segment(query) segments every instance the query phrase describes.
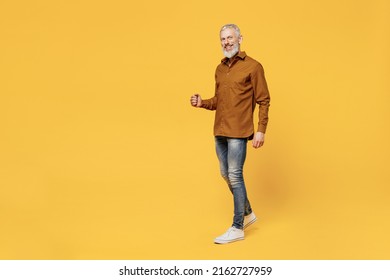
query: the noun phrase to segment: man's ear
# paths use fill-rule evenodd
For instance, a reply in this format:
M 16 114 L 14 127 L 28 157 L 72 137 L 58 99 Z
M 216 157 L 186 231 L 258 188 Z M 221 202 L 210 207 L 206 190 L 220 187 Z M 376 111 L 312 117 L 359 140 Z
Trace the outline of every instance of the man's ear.
M 242 35 L 240 35 L 238 42 L 240 45 L 242 43 L 243 39 Z

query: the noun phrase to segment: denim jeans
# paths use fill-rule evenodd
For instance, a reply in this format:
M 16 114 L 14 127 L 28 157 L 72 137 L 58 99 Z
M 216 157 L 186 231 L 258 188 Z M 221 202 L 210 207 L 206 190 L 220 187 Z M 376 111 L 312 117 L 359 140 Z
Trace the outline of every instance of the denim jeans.
M 247 138 L 231 138 L 219 136 L 215 136 L 216 151 L 220 165 L 220 173 L 227 183 L 230 190 L 233 195 L 234 205 L 234 211 L 233 226 L 239 229 L 243 229 L 244 215 L 249 215 L 252 211 L 247 195 L 246 189 L 243 177 L 243 168 L 246 157 L 247 142 Z

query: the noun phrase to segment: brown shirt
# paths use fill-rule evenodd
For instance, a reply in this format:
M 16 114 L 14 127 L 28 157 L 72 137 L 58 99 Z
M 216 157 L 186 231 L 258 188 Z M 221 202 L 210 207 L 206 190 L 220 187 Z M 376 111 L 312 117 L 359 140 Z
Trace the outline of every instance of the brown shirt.
M 229 68 L 227 57 L 223 59 L 216 69 L 215 78 L 216 82 L 215 91 L 215 96 L 210 99 L 202 100 L 202 107 L 209 110 L 216 110 L 214 128 L 214 136 L 223 136 L 235 138 L 252 138 L 254 133 L 253 114 L 256 104 L 259 104 L 259 119 L 257 131 L 265 133 L 267 128 L 270 97 L 262 65 L 258 62 L 250 57 L 244 52 L 239 52 L 233 59 L 232 63 Z

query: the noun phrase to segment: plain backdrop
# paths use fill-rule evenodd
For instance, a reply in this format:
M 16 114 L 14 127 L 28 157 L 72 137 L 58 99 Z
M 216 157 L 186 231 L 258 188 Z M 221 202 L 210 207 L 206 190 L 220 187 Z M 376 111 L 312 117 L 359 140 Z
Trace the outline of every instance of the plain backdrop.
M 149 1 L 102 0 L 36 1 L 17 0 L 0 2 L 0 259 L 390 259 L 389 149 L 390 93 L 390 2 L 385 0 L 257 1 Z M 233 210 L 232 198 L 219 173 L 212 131 L 214 113 L 190 107 L 189 97 L 196 92 L 209 99 L 214 93 L 214 71 L 222 56 L 218 30 L 226 23 L 238 23 L 243 35 L 242 50 L 263 64 L 271 95 L 270 119 L 264 147 L 257 151 L 249 146 L 244 174 L 251 203 L 259 221 L 247 230 L 245 241 L 222 246 L 213 244 L 213 239 L 231 226 Z

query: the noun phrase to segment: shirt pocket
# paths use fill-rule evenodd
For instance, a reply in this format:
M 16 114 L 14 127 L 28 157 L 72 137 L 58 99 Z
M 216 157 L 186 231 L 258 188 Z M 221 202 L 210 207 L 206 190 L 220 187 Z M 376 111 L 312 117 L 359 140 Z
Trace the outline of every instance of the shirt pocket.
M 240 92 L 246 92 L 251 86 L 251 78 L 249 73 L 237 73 L 234 77 L 232 85 L 232 87 Z

